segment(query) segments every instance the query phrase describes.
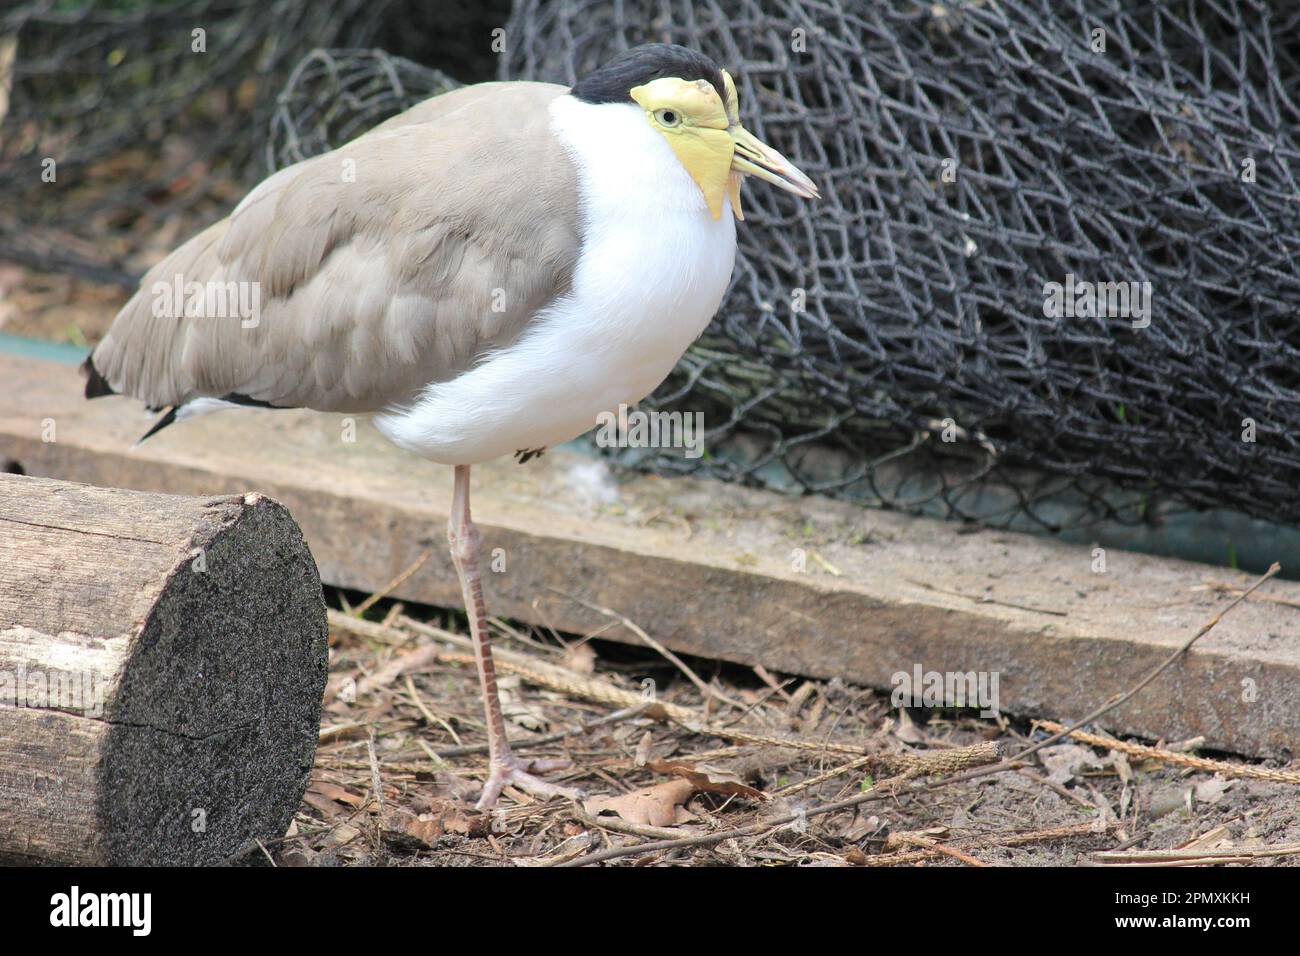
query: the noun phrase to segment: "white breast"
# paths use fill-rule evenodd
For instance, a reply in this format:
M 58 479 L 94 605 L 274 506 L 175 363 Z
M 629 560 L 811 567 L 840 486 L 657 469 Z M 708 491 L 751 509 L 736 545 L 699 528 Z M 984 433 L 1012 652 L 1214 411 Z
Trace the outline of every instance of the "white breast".
M 565 95 L 551 105 L 553 127 L 578 165 L 584 220 L 583 245 L 570 292 L 543 311 L 520 340 L 452 381 L 431 385 L 410 409 L 386 411 L 375 423 L 394 442 L 432 460 L 449 464 L 473 464 L 527 449 L 549 447 L 570 440 L 595 427 L 599 413 L 640 401 L 660 384 L 716 312 L 730 280 L 735 254 L 735 226 L 728 203 L 717 221 L 710 216 L 702 194 L 660 134 L 651 128 L 639 106 L 627 104 L 587 104 Z

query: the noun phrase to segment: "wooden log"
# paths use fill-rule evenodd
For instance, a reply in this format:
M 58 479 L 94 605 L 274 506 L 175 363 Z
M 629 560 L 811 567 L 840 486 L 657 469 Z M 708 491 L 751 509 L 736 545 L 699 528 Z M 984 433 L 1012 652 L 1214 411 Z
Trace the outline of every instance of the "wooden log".
M 317 568 L 295 522 L 283 506 L 261 495 L 185 498 L 0 474 L 0 860 L 31 863 L 164 865 L 217 863 L 283 835 L 298 808 L 314 758 L 327 665 L 326 617 Z

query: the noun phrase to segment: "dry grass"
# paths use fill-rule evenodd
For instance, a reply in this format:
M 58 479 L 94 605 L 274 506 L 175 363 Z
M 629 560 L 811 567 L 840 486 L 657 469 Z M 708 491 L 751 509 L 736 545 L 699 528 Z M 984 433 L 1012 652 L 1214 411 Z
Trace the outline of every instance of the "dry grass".
M 587 802 L 545 801 L 509 790 L 491 815 L 474 812 L 473 803 L 487 766 L 476 676 L 453 616 L 378 602 L 360 624 L 331 627 L 332 664 L 320 745 L 311 786 L 290 835 L 267 851 L 277 865 L 570 865 L 595 861 L 616 865 L 912 865 L 1293 863 L 1300 852 L 1300 789 L 1291 770 L 1233 761 L 1219 766 L 1182 748 L 1139 747 L 1096 736 L 1048 747 L 997 773 L 969 776 L 1047 736 L 1045 731 L 1003 720 L 992 722 L 951 712 L 901 713 L 874 691 L 710 662 L 668 659 L 651 649 L 522 629 L 497 621 L 504 700 L 515 746 L 527 756 L 569 758 L 573 769 L 547 776 L 586 791 Z

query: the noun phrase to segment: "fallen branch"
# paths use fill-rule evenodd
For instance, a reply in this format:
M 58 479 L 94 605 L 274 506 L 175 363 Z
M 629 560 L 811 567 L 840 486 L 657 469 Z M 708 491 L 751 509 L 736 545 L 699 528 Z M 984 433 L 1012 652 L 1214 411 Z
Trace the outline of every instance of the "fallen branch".
M 744 705 L 726 696 L 699 678 L 690 667 L 675 654 L 661 643 L 653 638 L 642 628 L 629 618 L 612 609 L 595 604 L 571 594 L 552 588 L 556 593 L 609 618 L 621 624 L 635 635 L 643 642 L 679 670 L 700 692 L 706 699 L 710 697 L 736 709 L 745 710 Z
M 398 588 L 426 563 L 432 553 L 427 548 L 411 565 L 352 610 L 352 615 L 359 618 L 376 603 Z
M 1012 834 L 993 834 L 986 836 L 953 841 L 948 844 L 964 851 L 986 848 L 1000 848 L 1088 835 L 1095 835 L 1105 830 L 1099 828 L 1096 821 L 1067 826 Z M 859 866 L 894 866 L 926 861 L 942 855 L 936 847 L 918 850 L 874 855 L 855 860 Z M 1112 829 L 1115 824 L 1109 824 L 1103 829 Z
M 1300 784 L 1300 772 L 1276 770 L 1199 757 L 1166 749 L 1132 743 L 1074 729 L 1068 734 L 1071 738 L 1089 745 L 1119 751 L 1132 756 L 1160 761 L 1232 777 L 1257 779 L 1290 784 Z M 1051 733 L 1064 728 L 1062 724 L 1043 720 L 1034 722 Z
M 1010 760 L 1020 760 L 1058 741 L 1125 703 L 1147 686 L 1185 654 L 1193 644 L 1215 627 L 1223 617 L 1282 569 L 1275 561 L 1267 571 L 1248 588 L 1241 593 L 1226 607 L 1221 610 L 1143 679 L 1126 692 L 1112 697 L 1086 716 L 1060 731 L 1013 756 Z
M 1234 847 L 1212 850 L 1128 851 L 1104 851 L 1093 854 L 1095 861 L 1109 865 L 1146 866 L 1211 865 L 1231 863 L 1243 863 L 1262 858 L 1300 855 L 1300 842 L 1266 847 Z

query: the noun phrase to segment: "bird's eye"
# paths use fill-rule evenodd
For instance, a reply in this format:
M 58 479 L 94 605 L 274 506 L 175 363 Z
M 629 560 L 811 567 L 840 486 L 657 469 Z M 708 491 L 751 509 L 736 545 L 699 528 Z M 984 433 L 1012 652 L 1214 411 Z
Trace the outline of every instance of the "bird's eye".
M 675 111 L 668 109 L 655 110 L 655 119 L 662 125 L 666 127 L 675 127 L 680 125 L 681 119 L 680 115 Z

